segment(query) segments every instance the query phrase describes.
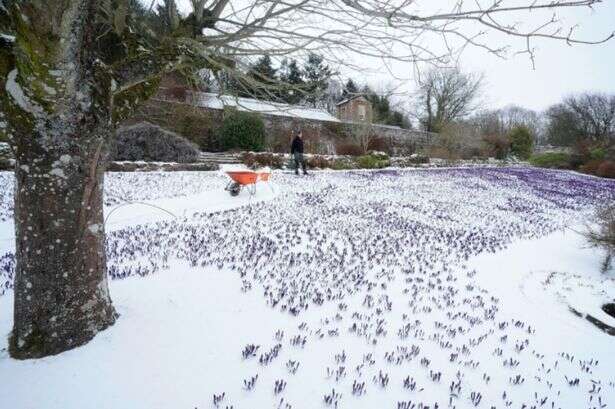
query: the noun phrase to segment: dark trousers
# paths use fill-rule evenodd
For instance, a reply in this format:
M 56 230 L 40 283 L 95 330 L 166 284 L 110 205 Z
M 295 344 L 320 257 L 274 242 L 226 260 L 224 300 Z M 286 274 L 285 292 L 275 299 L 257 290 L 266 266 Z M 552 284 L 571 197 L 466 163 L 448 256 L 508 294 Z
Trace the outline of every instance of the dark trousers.
M 306 163 L 304 157 L 302 153 L 294 153 L 293 157 L 294 157 L 295 170 L 295 174 L 299 174 L 299 168 L 301 165 L 302 171 L 303 169 L 303 174 L 307 174 L 306 167 Z

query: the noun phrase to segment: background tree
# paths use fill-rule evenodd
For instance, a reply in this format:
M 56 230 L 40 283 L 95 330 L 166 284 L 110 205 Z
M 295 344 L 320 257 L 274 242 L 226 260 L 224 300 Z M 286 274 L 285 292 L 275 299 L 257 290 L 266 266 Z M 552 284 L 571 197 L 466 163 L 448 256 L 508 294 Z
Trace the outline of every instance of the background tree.
M 263 55 L 250 67 L 247 77 L 252 80 L 250 83 L 249 89 L 243 89 L 240 95 L 247 97 L 251 97 L 264 100 L 275 100 L 279 91 L 275 85 L 279 83 L 277 70 L 273 65 L 271 57 L 268 55 Z
M 359 90 L 357 86 L 354 81 L 350 78 L 349 78 L 345 84 L 343 88 L 340 100 L 342 100 L 350 98 L 357 95 L 359 92 Z
M 576 115 L 563 104 L 555 104 L 548 108 L 545 114 L 547 123 L 545 132 L 548 143 L 557 146 L 572 146 L 583 137 L 583 132 L 576 119 Z
M 281 101 L 291 104 L 298 104 L 302 99 L 305 92 L 305 83 L 303 76 L 296 59 L 284 59 L 279 70 L 279 76 L 281 89 L 280 94 Z
M 470 159 L 481 155 L 484 142 L 476 127 L 470 123 L 465 121 L 458 121 L 449 123 L 442 128 L 438 135 L 434 137 L 433 142 L 429 148 L 429 152 L 430 156 L 449 160 L 460 159 Z
M 582 130 L 587 138 L 593 141 L 603 141 L 615 135 L 615 94 L 610 95 L 602 93 L 584 93 L 579 95 L 566 97 L 564 101 L 565 105 L 575 114 Z
M 615 94 L 593 93 L 584 93 L 576 95 L 572 95 L 565 98 L 563 103 L 554 105 L 548 109 L 546 115 L 548 119 L 547 132 L 549 141 L 554 144 L 571 146 L 582 139 L 594 142 L 604 142 L 615 137 Z
M 305 95 L 304 100 L 306 105 L 314 107 L 324 107 L 324 102 L 326 99 L 326 92 L 329 81 L 333 73 L 330 67 L 326 64 L 325 64 L 323 56 L 313 53 L 309 53 L 308 58 L 303 67 L 303 74 L 305 82 Z
M 469 115 L 477 106 L 483 79 L 482 75 L 470 73 L 464 73 L 455 67 L 454 69 L 430 69 L 420 81 L 417 99 L 417 108 L 420 122 L 426 131 L 438 132 L 446 125 Z
M 244 97 L 272 101 L 279 101 L 291 104 L 303 104 L 314 107 L 326 107 L 328 85 L 333 72 L 324 62 L 324 57 L 314 53 L 309 53 L 307 59 L 301 69 L 297 58 L 282 58 L 278 68 L 270 55 L 262 55 L 253 63 L 249 65 L 246 71 L 247 75 L 237 75 L 237 69 L 234 76 L 224 72 L 219 75 L 220 88 L 225 93 L 229 93 Z
M 518 126 L 526 127 L 529 131 L 536 144 L 543 139 L 544 129 L 544 121 L 543 116 L 535 111 L 516 105 L 510 105 L 503 108 L 494 110 L 484 110 L 477 113 L 468 120 L 476 126 L 482 135 L 490 135 L 507 136 L 512 129 Z
M 340 100 L 341 102 L 341 97 L 343 90 L 343 85 L 338 79 L 333 78 L 328 81 L 327 86 L 323 100 L 323 104 L 325 109 L 331 114 L 336 115 L 337 111 L 337 105 Z
M 517 125 L 512 128 L 509 132 L 508 137 L 510 141 L 510 147 L 511 153 L 521 159 L 528 159 L 531 155 L 533 151 L 534 139 L 531 132 L 529 128 L 523 125 Z
M 363 93 L 372 106 L 373 114 L 372 122 L 374 123 L 393 126 L 397 126 L 401 128 L 409 128 L 410 124 L 408 120 L 402 112 L 393 108 L 391 104 L 389 93 L 378 94 L 368 86 L 364 86 Z
M 600 5 L 598 0 L 543 2 L 527 0 L 510 8 L 502 2 L 459 3 L 452 11 L 430 13 L 419 10 L 412 1 L 390 4 L 375 0 L 287 1 L 259 1 L 231 7 L 229 0 L 191 0 L 192 13 L 180 14 L 174 0 L 155 1 L 142 8 L 127 0 L 0 0 L 0 88 L 7 92 L 0 93 L 0 134 L 9 140 L 16 156 L 15 222 L 17 259 L 14 292 L 14 325 L 10 340 L 10 355 L 21 359 L 55 354 L 85 343 L 117 319 L 107 287 L 102 197 L 104 172 L 110 141 L 118 124 L 131 115 L 137 105 L 153 95 L 162 75 L 171 71 L 192 71 L 206 66 L 216 74 L 253 84 L 260 79 L 245 75 L 244 58 L 266 54 L 278 57 L 317 51 L 333 62 L 342 62 L 340 56 L 351 55 L 416 64 L 426 62 L 436 65 L 450 64 L 459 50 L 471 45 L 500 56 L 507 49 L 488 33 L 504 33 L 518 41 L 531 57 L 534 38 L 550 38 L 574 44 L 591 42 L 576 39 L 571 30 L 557 29 L 558 20 L 551 15 L 556 9 Z M 504 16 L 524 11 L 545 12 L 545 20 L 523 30 L 518 26 L 498 23 Z

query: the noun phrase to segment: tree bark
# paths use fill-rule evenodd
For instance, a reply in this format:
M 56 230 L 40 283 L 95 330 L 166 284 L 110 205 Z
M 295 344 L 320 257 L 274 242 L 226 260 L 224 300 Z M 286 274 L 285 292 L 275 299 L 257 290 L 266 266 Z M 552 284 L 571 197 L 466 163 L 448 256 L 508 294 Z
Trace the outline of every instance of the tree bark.
M 75 127 L 64 121 L 52 123 L 49 129 L 61 130 L 41 137 L 33 136 L 18 138 L 17 153 L 15 206 L 16 252 L 17 260 L 14 291 L 14 326 L 9 345 L 11 356 L 20 359 L 36 358 L 56 354 L 86 343 L 100 331 L 113 324 L 117 316 L 108 293 L 105 249 L 103 207 L 103 177 L 110 129 L 107 124 L 91 127 L 77 127 L 77 132 L 84 132 L 79 136 L 74 134 Z

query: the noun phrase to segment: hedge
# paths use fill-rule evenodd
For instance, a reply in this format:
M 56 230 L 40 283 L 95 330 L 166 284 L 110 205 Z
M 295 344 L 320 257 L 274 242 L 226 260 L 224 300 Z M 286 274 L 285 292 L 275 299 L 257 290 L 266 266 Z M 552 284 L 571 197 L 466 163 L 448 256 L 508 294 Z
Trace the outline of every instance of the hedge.
M 221 145 L 224 150 L 233 150 L 262 151 L 264 148 L 266 131 L 263 121 L 259 115 L 255 113 L 245 112 L 234 110 L 225 111 L 225 117 L 219 132 Z
M 566 153 L 556 152 L 550 152 L 531 156 L 529 160 L 532 165 L 540 167 L 548 168 L 569 169 L 571 166 L 571 155 Z

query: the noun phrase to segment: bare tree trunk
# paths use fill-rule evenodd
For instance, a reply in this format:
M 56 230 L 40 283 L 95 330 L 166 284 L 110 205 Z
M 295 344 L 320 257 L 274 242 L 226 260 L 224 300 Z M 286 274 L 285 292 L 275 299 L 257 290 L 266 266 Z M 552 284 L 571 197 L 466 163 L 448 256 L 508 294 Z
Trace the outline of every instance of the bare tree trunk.
M 14 326 L 10 342 L 10 354 L 19 359 L 35 358 L 59 353 L 86 343 L 100 331 L 114 323 L 117 315 L 112 305 L 108 290 L 104 241 L 103 194 L 104 161 L 106 155 L 109 127 L 104 125 L 92 130 L 80 129 L 87 134 L 80 137 L 70 133 L 71 125 L 57 122 L 53 128 L 63 130 L 53 136 L 20 138 L 17 147 L 15 210 L 16 246 L 17 261 L 14 297 Z

